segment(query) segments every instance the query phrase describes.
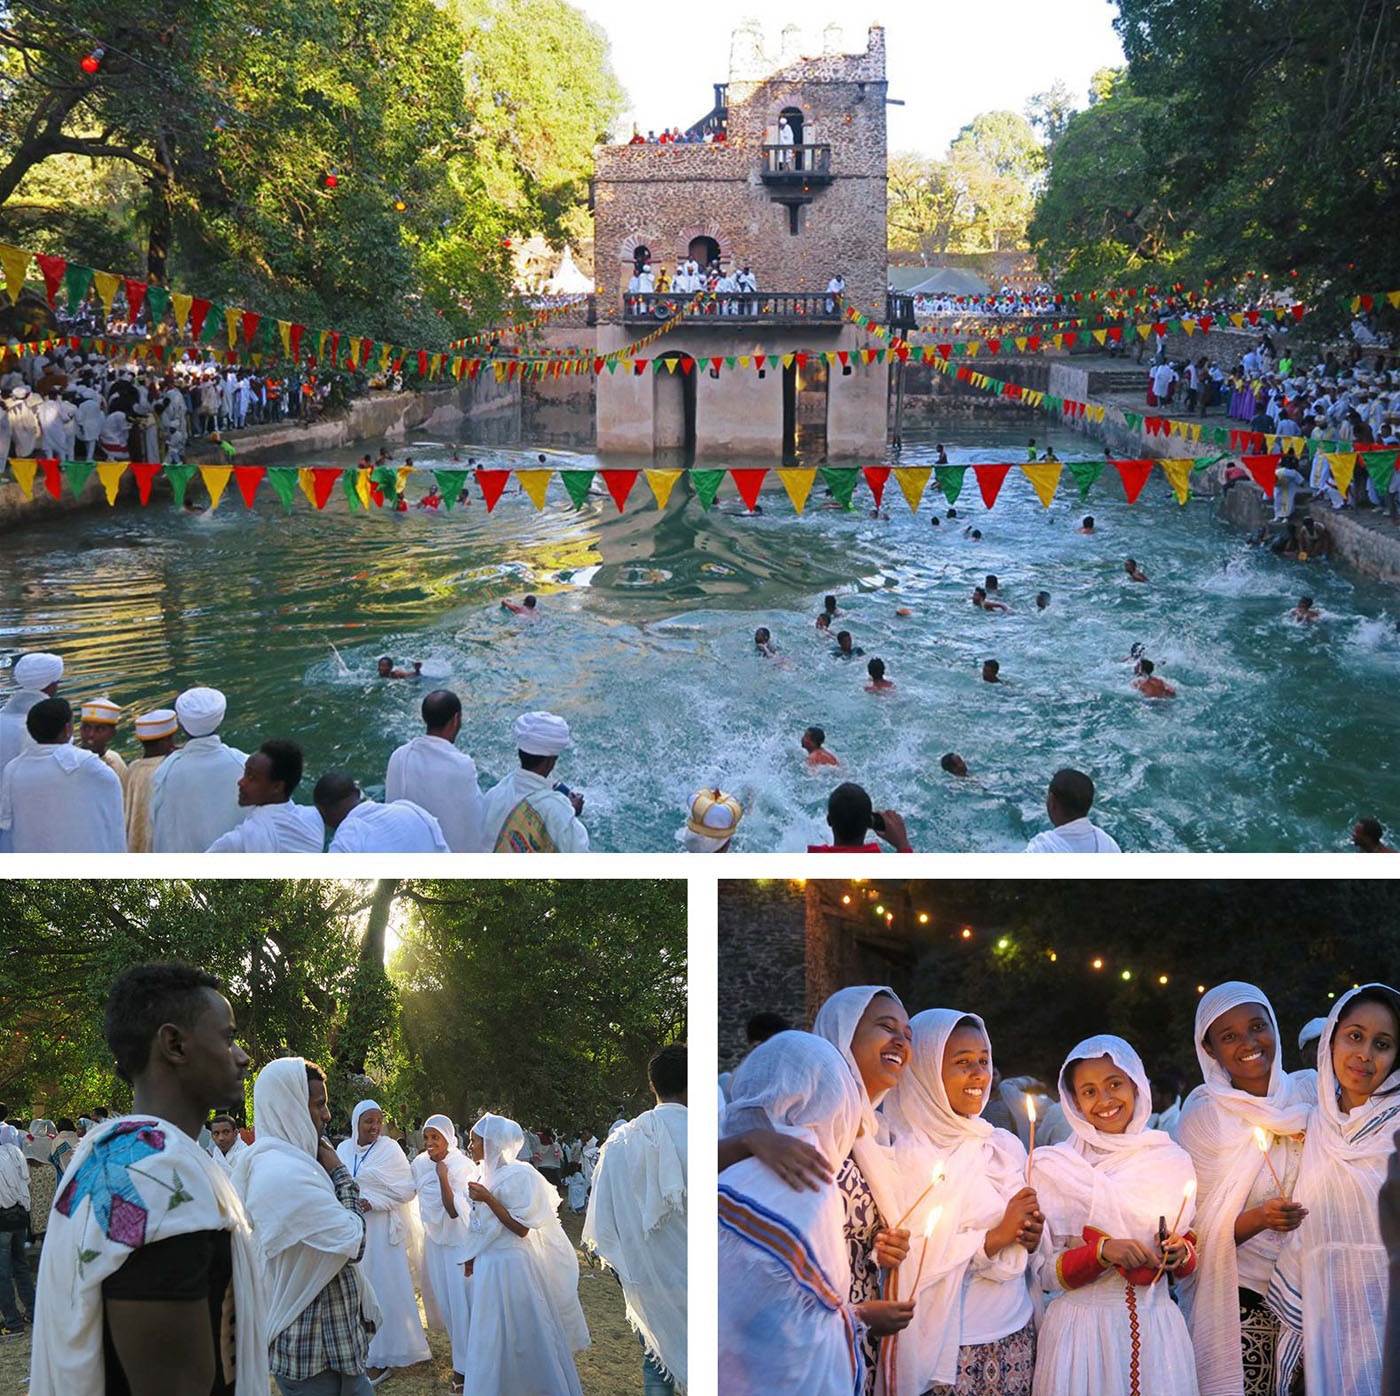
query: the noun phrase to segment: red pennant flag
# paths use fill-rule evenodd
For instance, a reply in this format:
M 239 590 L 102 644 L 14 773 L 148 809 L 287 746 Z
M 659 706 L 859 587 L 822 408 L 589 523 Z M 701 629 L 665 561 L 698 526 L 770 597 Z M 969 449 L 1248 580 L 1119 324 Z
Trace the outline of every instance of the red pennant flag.
M 1257 456 L 1241 456 L 1242 462 L 1258 486 L 1271 496 L 1275 490 L 1277 469 L 1281 458 L 1280 454 Z
M 805 352 L 799 352 L 795 354 L 795 361 L 798 367 L 805 367 L 809 355 Z
M 124 283 L 128 308 L 128 319 L 135 320 L 144 301 L 147 289 L 147 283 L 133 278 L 124 278 Z
M 977 465 L 973 467 L 985 506 L 989 509 L 993 506 L 1011 466 L 1007 463 L 997 465 Z
M 1208 316 L 1204 316 L 1197 319 L 1197 326 L 1204 332 L 1208 332 L 1212 326 L 1214 322 L 1213 318 Z
M 317 510 L 323 510 L 328 502 L 336 482 L 343 472 L 341 469 L 320 467 L 312 469 L 314 502 Z
M 234 473 L 237 486 L 246 508 L 250 510 L 254 507 L 255 496 L 259 485 L 266 474 L 266 468 L 259 466 L 234 466 Z
M 416 353 L 420 376 L 426 376 L 428 371 L 428 363 L 429 357 L 426 350 L 420 350 Z
M 1148 460 L 1117 461 L 1113 462 L 1122 482 L 1127 502 L 1131 504 L 1135 503 L 1145 485 L 1154 461 Z
M 907 362 L 910 352 L 908 344 L 900 343 L 895 350 L 896 353 L 902 363 Z
M 955 378 L 959 381 L 966 382 L 970 381 L 970 371 L 964 366 L 960 366 L 956 369 Z
M 245 311 L 242 316 L 242 327 L 246 344 L 251 348 L 261 320 L 260 314 Z
M 761 487 L 768 469 L 732 469 L 730 473 L 735 485 L 748 509 L 751 513 L 757 504 Z
M 1063 336 L 1065 345 L 1071 347 L 1077 343 L 1078 335 L 1072 331 L 1068 331 Z
M 951 350 L 951 345 L 945 343 L 936 346 L 937 351 L 946 363 L 949 359 Z
M 874 497 L 877 509 L 881 508 L 882 502 L 883 490 L 891 472 L 891 467 L 865 467 L 863 471 L 864 477 Z
M 639 475 L 639 470 L 621 470 L 612 469 L 600 471 L 601 476 L 619 512 L 623 511 L 626 500 Z
M 162 468 L 159 463 L 131 463 L 130 468 L 137 482 L 139 499 L 143 507 L 149 504 L 154 478 Z
M 293 360 L 298 360 L 301 340 L 306 327 L 300 324 L 294 323 L 290 326 L 289 339 L 291 353 Z
M 642 376 L 645 372 L 650 362 L 648 359 L 636 359 L 634 362 L 634 376 Z
M 1298 304 L 1290 307 L 1295 321 L 1301 321 L 1305 312 L 1305 306 Z
M 1260 433 L 1249 432 L 1244 434 L 1252 454 L 1263 454 L 1265 443 L 1264 434 Z
M 837 351 L 837 356 L 840 363 L 843 367 L 849 366 L 849 353 L 846 351 Z
M 329 352 L 329 360 L 333 367 L 336 364 L 337 354 L 340 337 L 340 332 L 336 331 L 332 331 L 328 336 Z
M 688 357 L 681 360 L 681 366 L 683 374 L 690 374 L 694 368 L 694 360 Z
M 1245 317 L 1252 326 L 1257 326 L 1260 316 L 1257 310 L 1246 311 Z
M 1155 322 L 1152 326 L 1153 335 L 1165 336 L 1167 331 L 1166 323 L 1162 322 Z
M 68 264 L 64 258 L 55 256 L 36 255 L 36 260 L 40 267 L 45 285 L 48 302 L 54 308 L 56 295 L 63 281 L 63 276 Z
M 375 483 L 371 482 L 369 486 L 369 491 L 372 499 L 376 506 L 382 508 L 385 497 L 382 488 Z
M 478 486 L 486 503 L 488 512 L 492 511 L 502 494 L 511 474 L 509 469 L 476 469 L 475 474 Z
M 1031 352 L 1037 352 L 1040 346 L 1041 340 L 1039 336 L 1029 336 L 1027 342 L 1027 349 Z
M 593 368 L 595 374 L 601 374 L 605 366 L 606 361 L 602 357 L 593 359 Z
M 1107 332 L 1108 339 L 1115 343 L 1121 343 L 1122 337 L 1122 329 L 1119 327 L 1109 328 Z
M 723 357 L 711 357 L 710 362 L 711 366 L 715 373 L 719 372 L 723 364 Z
M 189 323 L 191 338 L 196 341 L 200 339 L 204 324 L 212 305 L 210 301 L 199 298 L 194 298 L 191 303 Z
M 986 347 L 991 354 L 996 355 L 1001 347 L 1001 339 L 990 339 L 984 342 Z
M 1361 294 L 1360 301 L 1363 309 L 1369 312 L 1374 308 L 1374 297 L 1369 294 Z M 1257 323 L 1258 312 L 1251 312 L 1251 323 Z
M 56 500 L 61 497 L 62 483 L 62 475 L 59 462 L 56 458 L 51 460 L 41 460 L 37 463 L 43 470 L 45 481 L 45 487 L 49 495 Z

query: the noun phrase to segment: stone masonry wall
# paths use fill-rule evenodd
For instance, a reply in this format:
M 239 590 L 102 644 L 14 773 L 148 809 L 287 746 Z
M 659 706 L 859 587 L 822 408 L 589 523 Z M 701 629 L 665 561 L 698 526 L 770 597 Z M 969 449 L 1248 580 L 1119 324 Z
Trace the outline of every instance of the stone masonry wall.
M 777 1012 L 795 1027 L 809 1027 L 805 1014 L 806 896 L 802 887 L 791 880 L 722 881 L 719 885 L 718 934 L 719 1070 L 731 1070 L 746 1053 L 745 1023 L 758 1012 Z

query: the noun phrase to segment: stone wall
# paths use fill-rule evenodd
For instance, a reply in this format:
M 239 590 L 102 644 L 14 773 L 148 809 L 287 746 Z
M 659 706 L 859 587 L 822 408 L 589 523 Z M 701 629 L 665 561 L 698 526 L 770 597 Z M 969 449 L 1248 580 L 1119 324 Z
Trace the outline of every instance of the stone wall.
M 802 887 L 792 880 L 720 881 L 718 913 L 718 1043 L 720 1071 L 734 1068 L 747 1051 L 745 1023 L 758 1012 L 777 1012 L 795 1027 L 810 1027 L 806 1014 L 806 896 Z

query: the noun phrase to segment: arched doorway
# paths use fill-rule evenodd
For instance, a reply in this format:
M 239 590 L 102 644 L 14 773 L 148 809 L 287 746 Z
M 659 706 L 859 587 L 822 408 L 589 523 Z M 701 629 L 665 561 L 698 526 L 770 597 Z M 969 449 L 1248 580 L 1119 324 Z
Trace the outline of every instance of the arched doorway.
M 653 372 L 653 450 L 681 450 L 693 454 L 696 442 L 696 413 L 697 363 L 691 356 L 678 352 L 668 352 L 657 359 L 658 371 Z M 675 364 L 673 368 L 666 366 L 668 362 Z
M 686 256 L 695 262 L 702 272 L 712 264 L 719 264 L 721 250 L 720 245 L 715 238 L 701 235 L 691 239 Z
M 794 363 L 783 367 L 783 454 L 785 459 L 810 461 L 825 459 L 829 394 L 829 377 L 826 363 L 819 353 L 794 356 Z
M 801 109 L 796 107 L 787 107 L 778 114 L 780 122 L 785 121 L 791 136 L 791 144 L 795 147 L 800 147 L 804 144 L 805 122 Z M 803 153 L 799 148 L 789 152 L 783 152 L 780 157 L 786 169 L 799 170 L 803 168 Z M 780 125 L 779 132 L 779 145 L 785 144 Z

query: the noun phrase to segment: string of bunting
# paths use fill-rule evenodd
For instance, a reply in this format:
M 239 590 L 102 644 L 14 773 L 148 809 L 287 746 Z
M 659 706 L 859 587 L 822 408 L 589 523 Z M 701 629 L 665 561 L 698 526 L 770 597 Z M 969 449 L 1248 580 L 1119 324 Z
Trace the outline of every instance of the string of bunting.
M 574 308 L 587 299 L 586 295 L 576 294 L 556 305 L 547 307 L 536 315 L 526 320 L 497 329 L 489 330 L 452 342 L 449 347 L 453 349 L 461 349 L 494 342 L 501 337 L 520 334 L 542 326 L 559 315 Z

